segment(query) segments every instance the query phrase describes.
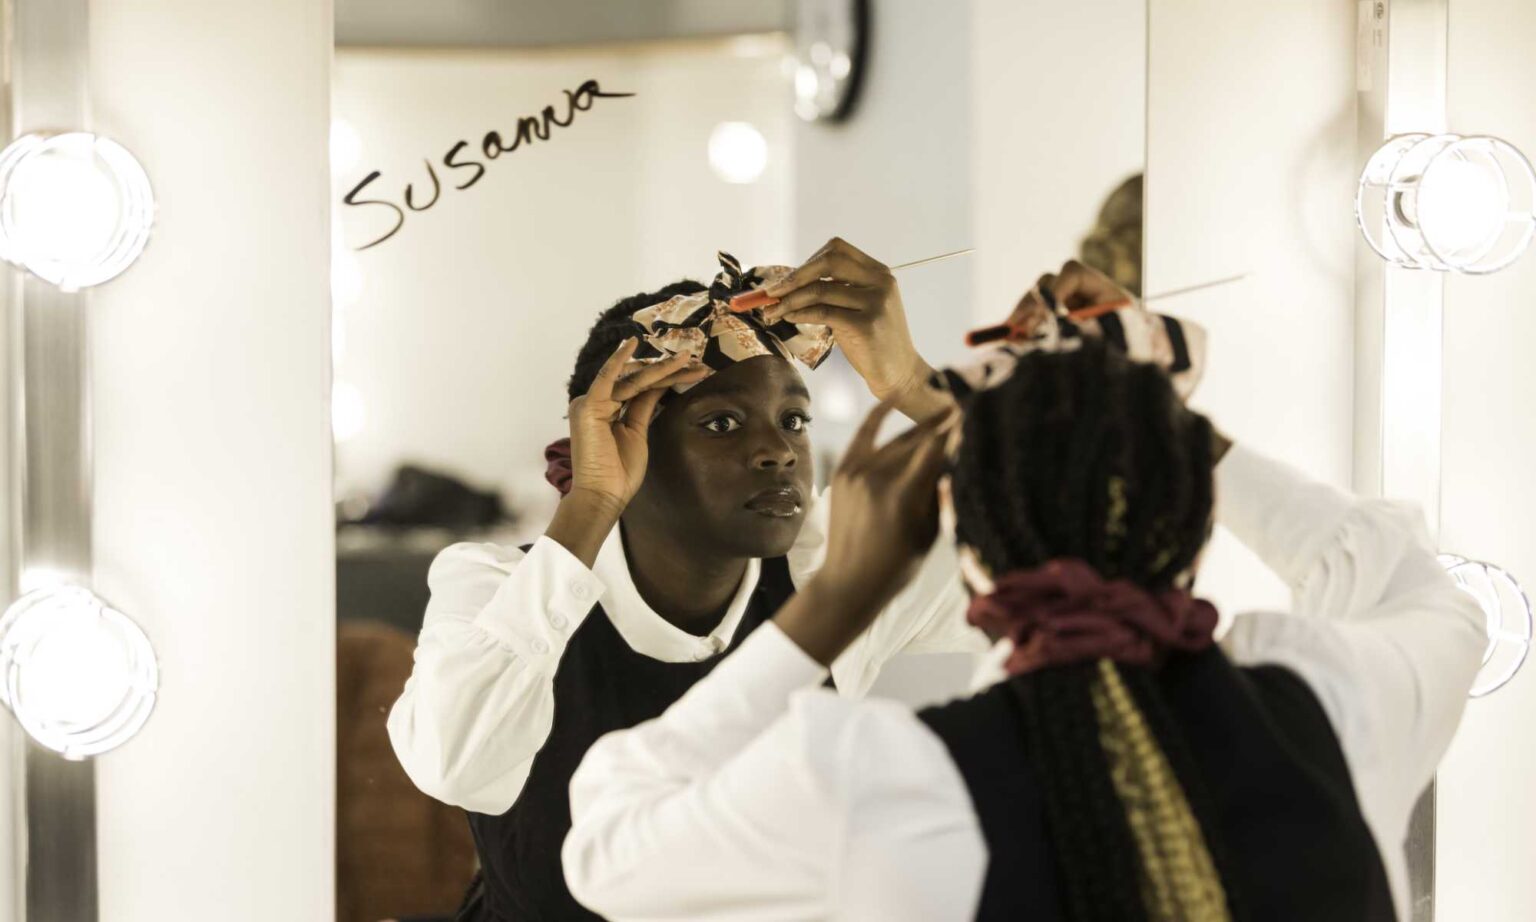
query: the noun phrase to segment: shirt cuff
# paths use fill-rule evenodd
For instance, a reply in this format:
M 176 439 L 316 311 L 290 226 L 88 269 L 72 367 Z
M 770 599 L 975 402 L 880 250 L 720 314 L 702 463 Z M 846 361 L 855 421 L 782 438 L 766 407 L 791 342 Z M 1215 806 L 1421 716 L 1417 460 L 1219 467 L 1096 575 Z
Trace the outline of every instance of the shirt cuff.
M 509 648 L 518 657 L 528 661 L 558 660 L 575 631 L 598 603 L 607 588 L 595 574 L 559 542 L 542 535 L 498 588 L 491 600 L 474 619 L 474 623 Z

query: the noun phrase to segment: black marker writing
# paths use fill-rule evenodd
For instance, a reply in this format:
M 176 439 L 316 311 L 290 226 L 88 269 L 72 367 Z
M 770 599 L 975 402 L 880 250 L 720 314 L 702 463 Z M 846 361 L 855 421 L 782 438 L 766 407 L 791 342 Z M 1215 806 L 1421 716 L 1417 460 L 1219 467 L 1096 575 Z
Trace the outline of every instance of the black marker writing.
M 602 91 L 597 81 L 588 79 L 574 91 L 564 90 L 566 115 L 561 120 L 554 105 L 544 107 L 539 116 L 520 117 L 509 145 L 499 131 L 488 131 L 480 141 L 480 151 L 486 160 L 496 160 L 503 154 L 514 152 L 525 143 L 550 140 L 553 128 L 566 127 L 574 123 L 576 113 L 590 110 L 597 99 L 633 97 L 634 93 L 608 93 Z M 343 203 L 350 206 L 376 205 L 390 208 L 397 215 L 394 225 L 383 235 L 356 249 L 363 250 L 373 247 L 396 235 L 404 226 L 406 211 L 386 199 L 359 199 L 358 195 L 382 175 L 376 170 L 369 174 L 343 197 Z M 442 157 L 442 164 L 450 170 L 472 169 L 474 174 L 453 187 L 463 191 L 478 182 L 487 172 L 486 164 L 463 155 L 471 143 L 467 140 L 457 140 Z M 403 203 L 411 212 L 424 212 L 441 200 L 442 185 L 433 163 L 428 159 L 425 163 L 432 190 L 430 199 L 423 204 L 416 204 L 416 185 L 408 182 L 403 189 Z

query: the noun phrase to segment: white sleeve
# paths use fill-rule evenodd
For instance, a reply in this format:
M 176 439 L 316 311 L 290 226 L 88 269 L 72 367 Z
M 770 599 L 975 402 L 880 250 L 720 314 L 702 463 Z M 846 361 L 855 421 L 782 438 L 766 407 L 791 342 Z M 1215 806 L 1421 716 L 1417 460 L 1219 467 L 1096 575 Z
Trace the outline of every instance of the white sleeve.
M 1476 601 L 1457 587 L 1434 557 L 1419 510 L 1408 504 L 1357 498 L 1307 478 L 1291 468 L 1236 446 L 1218 468 L 1218 507 L 1223 522 L 1292 588 L 1294 613 L 1257 612 L 1238 615 L 1224 644 L 1235 661 L 1245 664 L 1275 663 L 1299 674 L 1318 697 L 1340 741 L 1366 814 L 1391 827 L 1378 832 L 1399 842 L 1414 802 L 1430 779 L 1459 722 L 1486 643 L 1484 620 Z
M 605 736 L 590 749 L 570 784 L 572 823 L 562 854 L 567 884 L 580 902 L 607 918 L 696 920 L 819 918 L 862 918 L 961 919 L 973 915 L 985 868 L 985 848 L 964 784 L 940 741 L 907 710 L 891 702 L 854 702 L 813 687 L 826 673 L 770 621 L 658 719 Z M 896 868 L 910 876 L 901 913 L 870 912 L 870 899 L 893 891 L 889 875 Z
M 568 640 L 605 590 L 594 574 L 559 543 L 542 536 L 527 553 L 491 544 L 458 543 L 439 553 L 427 576 L 431 594 L 414 657 L 413 672 L 388 716 L 387 727 L 391 743 L 406 773 L 422 791 L 442 801 L 479 813 L 501 814 L 512 806 L 525 783 L 531 762 L 547 738 L 553 719 L 553 676 Z
M 983 653 L 991 645 L 984 634 L 967 623 L 964 616 L 970 600 L 960 577 L 957 551 L 952 542 L 941 535 L 924 559 L 916 576 L 833 664 L 831 671 L 839 692 L 862 697 L 875 682 L 882 667 L 897 655 L 908 653 Z M 824 564 L 830 519 L 831 493 L 830 488 L 814 498 L 801 531 L 788 556 L 792 577 L 797 587 L 803 587 Z

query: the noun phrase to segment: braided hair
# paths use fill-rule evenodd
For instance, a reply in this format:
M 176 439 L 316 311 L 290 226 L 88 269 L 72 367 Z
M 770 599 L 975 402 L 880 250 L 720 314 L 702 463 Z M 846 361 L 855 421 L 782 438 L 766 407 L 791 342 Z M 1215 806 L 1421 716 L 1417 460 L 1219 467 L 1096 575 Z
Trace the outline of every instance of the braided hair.
M 1191 567 L 1209 536 L 1213 499 L 1213 431 L 1209 421 L 1183 407 L 1162 370 L 1133 361 L 1097 340 L 1089 340 L 1074 352 L 1027 354 L 1006 382 L 968 397 L 963 439 L 951 478 L 958 541 L 970 546 L 991 573 L 1033 569 L 1058 556 L 1080 558 L 1109 580 L 1125 579 L 1153 592 L 1172 588 Z M 1232 920 L 1241 918 L 1225 859 L 1198 775 L 1149 670 L 1105 660 L 1024 673 L 1010 680 L 1021 707 L 1026 748 L 1041 780 L 1067 918 L 1081 922 L 1104 920 Z
M 623 340 L 644 332 L 643 328 L 632 319 L 635 313 L 646 308 L 666 301 L 677 295 L 691 295 L 708 290 L 706 286 L 696 281 L 686 279 L 668 285 L 658 291 L 638 294 L 622 299 L 599 315 L 578 354 L 572 376 L 568 383 L 568 399 L 572 400 L 586 393 L 602 366 Z

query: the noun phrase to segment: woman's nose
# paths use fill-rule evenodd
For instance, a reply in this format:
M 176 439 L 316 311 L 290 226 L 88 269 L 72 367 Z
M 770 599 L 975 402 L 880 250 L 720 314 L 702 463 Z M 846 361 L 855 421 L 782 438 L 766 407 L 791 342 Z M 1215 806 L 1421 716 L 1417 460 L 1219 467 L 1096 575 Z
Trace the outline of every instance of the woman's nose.
M 782 434 L 776 431 L 758 439 L 753 448 L 752 459 L 752 466 L 757 469 L 793 468 L 797 464 L 798 454 L 795 448 Z

